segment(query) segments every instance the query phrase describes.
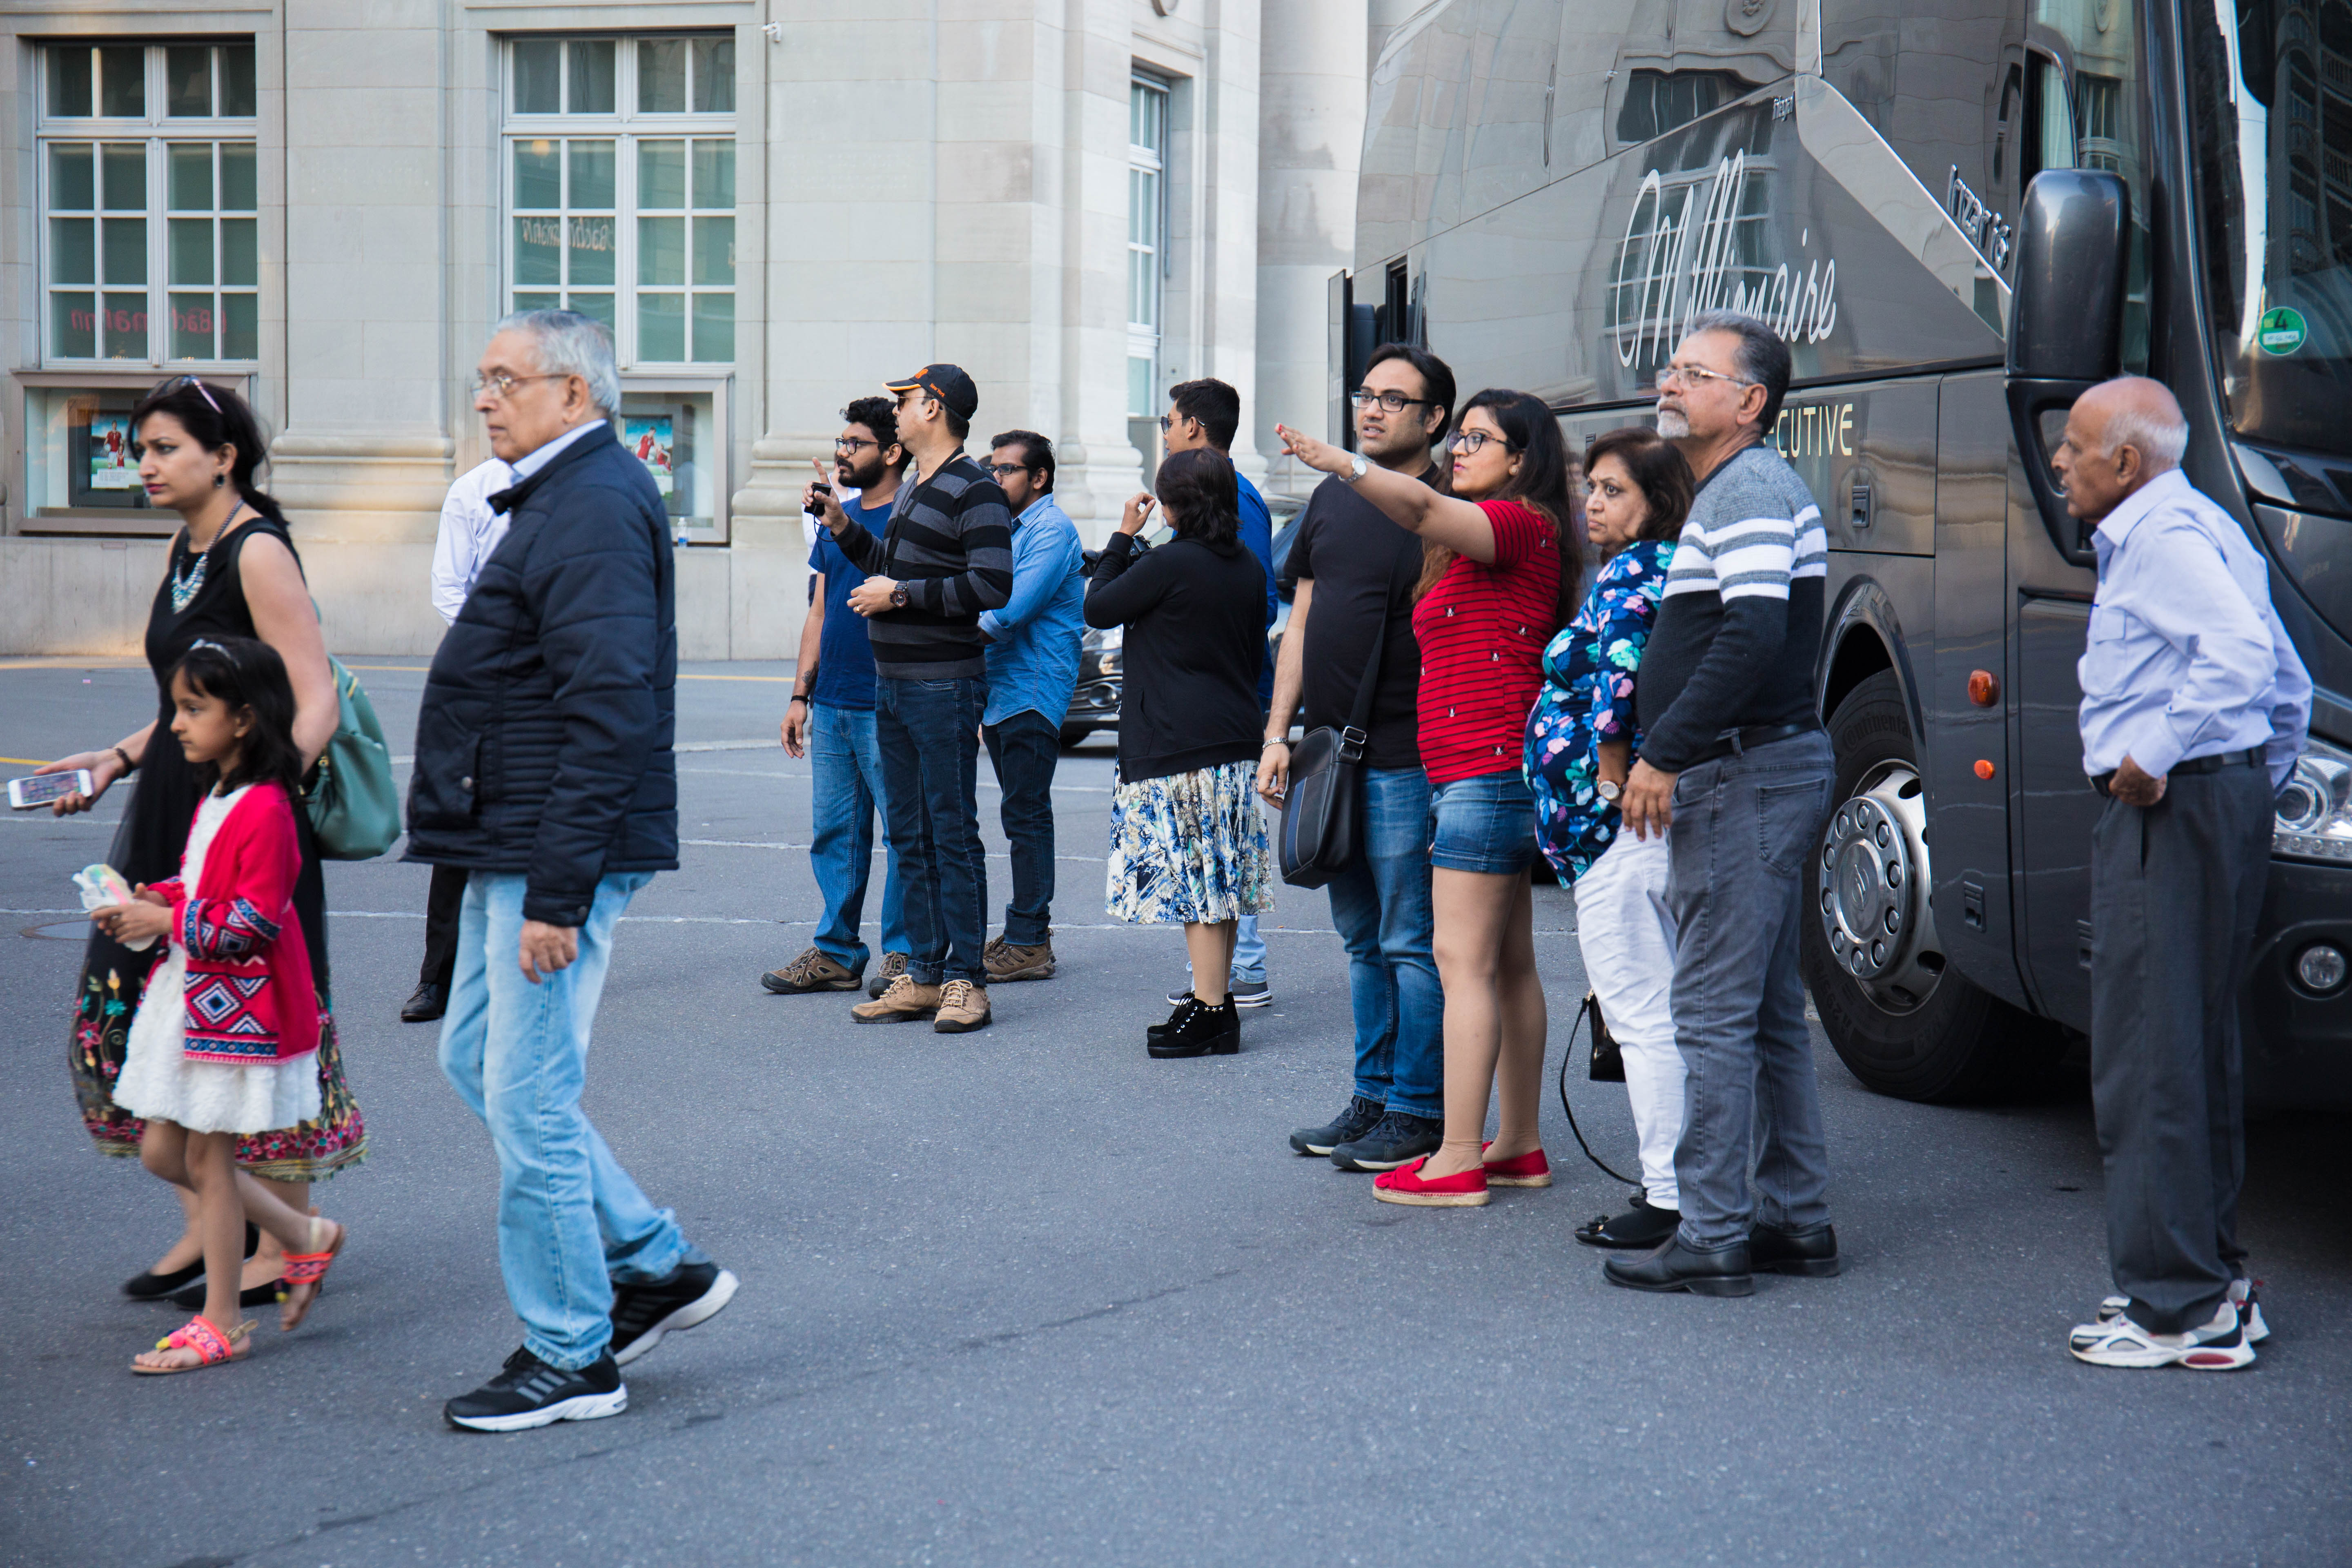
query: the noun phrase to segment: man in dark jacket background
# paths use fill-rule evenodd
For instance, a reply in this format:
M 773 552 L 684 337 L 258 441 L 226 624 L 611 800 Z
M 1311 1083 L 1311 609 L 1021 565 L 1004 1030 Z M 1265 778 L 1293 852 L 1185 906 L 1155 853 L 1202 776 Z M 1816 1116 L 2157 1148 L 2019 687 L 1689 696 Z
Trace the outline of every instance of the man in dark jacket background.
M 610 418 L 621 396 L 611 339 L 600 324 L 576 312 L 538 310 L 506 318 L 486 349 L 474 385 L 494 453 L 515 467 L 516 483 L 489 500 L 510 523 L 434 658 L 420 709 L 405 858 L 467 871 L 457 965 L 439 1050 L 444 1074 L 490 1130 L 501 1171 L 499 1233 L 501 1270 L 526 1341 L 491 1382 L 444 1406 L 454 1426 L 499 1432 L 616 1414 L 627 1405 L 619 1366 L 717 1312 L 735 1292 L 736 1278 L 709 1262 L 623 1170 L 580 1108 L 586 1047 L 619 916 L 655 871 L 677 867 L 677 791 L 673 750 L 677 651 L 674 568 L 661 497 L 646 470 L 616 441 Z

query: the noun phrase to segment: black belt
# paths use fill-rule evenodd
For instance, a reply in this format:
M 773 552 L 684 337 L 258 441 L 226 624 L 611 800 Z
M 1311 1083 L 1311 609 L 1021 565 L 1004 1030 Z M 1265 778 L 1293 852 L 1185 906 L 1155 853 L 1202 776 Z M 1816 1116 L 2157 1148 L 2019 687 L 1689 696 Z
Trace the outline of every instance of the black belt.
M 1726 731 L 1719 735 L 1712 745 L 1695 755 L 1685 768 L 1738 754 L 1762 746 L 1819 731 L 1820 726 L 1811 721 L 1786 724 L 1751 727 Z
M 2242 751 L 2182 761 L 2175 763 L 2167 775 L 2211 773 L 2230 767 L 2262 765 L 2265 760 L 2264 748 L 2249 748 Z M 2090 776 L 2090 784 L 2102 796 L 2109 796 L 2111 782 L 2115 773 L 2111 771 Z

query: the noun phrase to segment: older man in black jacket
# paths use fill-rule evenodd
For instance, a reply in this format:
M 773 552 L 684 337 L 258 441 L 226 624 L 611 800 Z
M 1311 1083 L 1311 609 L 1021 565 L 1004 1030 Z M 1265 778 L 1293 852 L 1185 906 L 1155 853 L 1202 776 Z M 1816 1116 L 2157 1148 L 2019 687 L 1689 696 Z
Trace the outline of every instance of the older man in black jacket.
M 653 1207 L 580 1110 L 586 1047 L 619 916 L 654 871 L 677 867 L 674 738 L 677 649 L 674 568 L 662 500 L 648 474 L 616 441 L 610 420 L 620 395 L 611 341 L 602 325 L 575 312 L 541 310 L 508 317 L 488 344 L 475 384 L 494 453 L 515 467 L 516 484 L 489 500 L 511 522 L 435 658 L 420 710 L 406 858 L 467 870 L 457 967 L 441 1042 L 442 1070 L 491 1131 L 501 1171 L 499 1252 L 509 1298 L 526 1327 L 525 1343 L 488 1384 L 444 1406 L 453 1426 L 499 1432 L 618 1414 L 627 1404 L 619 1367 L 724 1307 L 737 1283 L 685 1239 L 669 1211 Z

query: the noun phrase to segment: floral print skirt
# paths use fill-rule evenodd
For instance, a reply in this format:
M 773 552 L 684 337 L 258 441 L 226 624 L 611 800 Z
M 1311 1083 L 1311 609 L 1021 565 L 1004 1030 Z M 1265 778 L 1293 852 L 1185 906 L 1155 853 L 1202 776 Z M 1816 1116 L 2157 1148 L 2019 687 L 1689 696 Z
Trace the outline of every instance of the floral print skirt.
M 137 1155 L 145 1123 L 113 1102 L 112 1092 L 127 1055 L 130 1028 L 144 988 L 145 973 L 99 962 L 86 971 L 71 1034 L 70 1069 L 85 1127 L 101 1153 L 117 1156 Z M 319 1182 L 329 1178 L 365 1157 L 366 1135 L 362 1115 L 345 1079 L 334 1023 L 322 997 L 320 1038 L 316 1057 L 320 1102 L 319 1117 L 297 1125 L 243 1136 L 236 1154 L 239 1165 L 257 1177 L 289 1183 Z
M 1273 908 L 1274 859 L 1255 795 L 1256 764 L 1238 762 L 1176 774 L 1117 784 L 1114 788 L 1107 892 L 1109 913 L 1119 919 L 1143 923 L 1214 923 Z

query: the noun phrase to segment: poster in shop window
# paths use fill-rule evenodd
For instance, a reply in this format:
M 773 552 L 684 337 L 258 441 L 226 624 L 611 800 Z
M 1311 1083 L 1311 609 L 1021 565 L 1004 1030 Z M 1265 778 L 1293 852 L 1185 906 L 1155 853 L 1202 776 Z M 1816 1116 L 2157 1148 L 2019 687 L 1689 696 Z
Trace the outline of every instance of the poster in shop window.
M 652 476 L 660 493 L 667 499 L 673 494 L 675 480 L 673 463 L 673 421 L 670 416 L 629 416 L 624 419 L 625 443 Z
M 128 416 L 92 414 L 89 419 L 87 489 L 97 490 L 131 490 L 140 489 L 137 457 L 133 450 Z

